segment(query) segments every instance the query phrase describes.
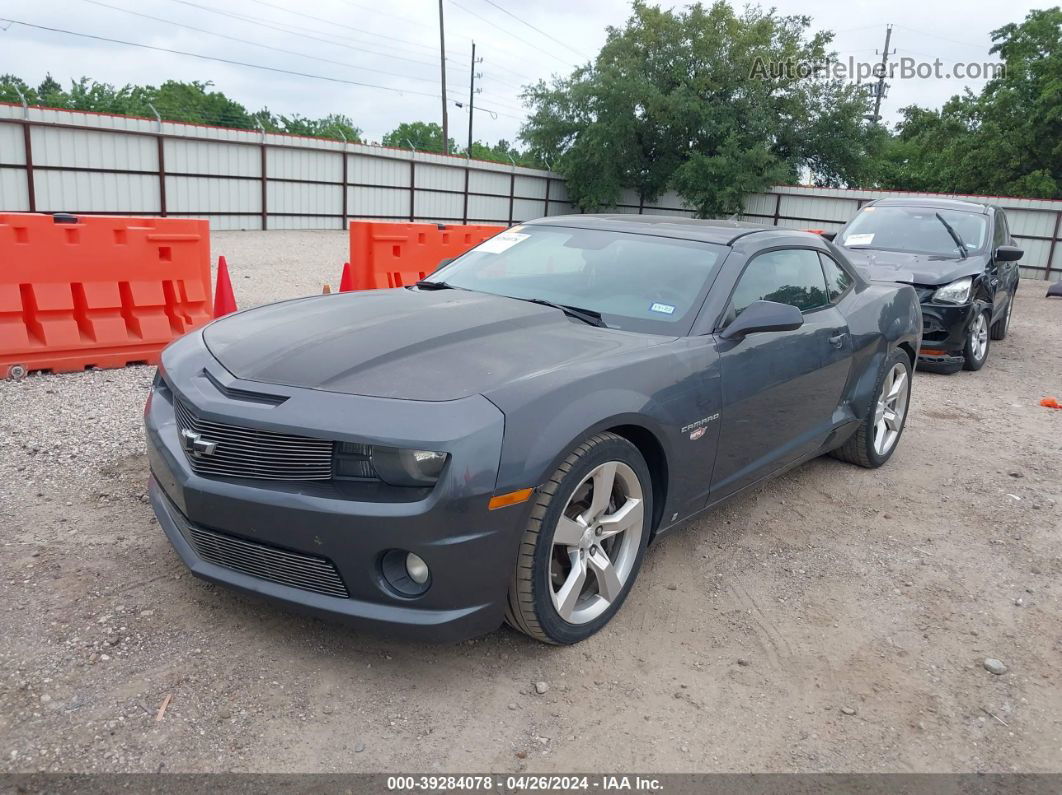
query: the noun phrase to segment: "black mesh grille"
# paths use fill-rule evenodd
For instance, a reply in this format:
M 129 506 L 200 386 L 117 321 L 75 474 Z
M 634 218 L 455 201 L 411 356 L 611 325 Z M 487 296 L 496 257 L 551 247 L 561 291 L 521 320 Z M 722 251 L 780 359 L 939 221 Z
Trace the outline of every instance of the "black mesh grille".
M 277 480 L 328 480 L 332 478 L 333 447 L 332 441 L 213 422 L 201 419 L 179 399 L 174 399 L 176 421 L 180 431 L 200 435 L 194 440 L 182 433 L 182 442 L 192 469 L 200 474 L 222 476 Z M 195 440 L 202 449 L 197 456 Z
M 300 589 L 334 597 L 349 598 L 349 594 L 335 566 L 327 559 L 289 551 L 268 545 L 241 539 L 184 522 L 182 530 L 189 543 L 201 558 L 211 563 L 261 579 Z

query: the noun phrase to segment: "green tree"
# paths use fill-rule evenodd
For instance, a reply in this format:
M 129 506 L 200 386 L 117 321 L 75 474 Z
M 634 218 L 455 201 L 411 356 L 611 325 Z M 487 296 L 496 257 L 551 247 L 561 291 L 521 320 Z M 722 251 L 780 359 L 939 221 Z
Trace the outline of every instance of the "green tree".
M 1056 7 L 1030 12 L 1022 23 L 1005 25 L 992 33 L 994 44 L 990 51 L 1001 56 L 1004 72 L 989 80 L 980 94 L 970 92 L 952 97 L 939 111 L 915 106 L 904 108 L 894 136 L 886 146 L 881 165 L 881 186 L 900 189 L 1053 198 L 1062 198 L 1062 9 Z
M 311 119 L 297 115 L 276 117 L 267 107 L 251 114 L 242 104 L 213 89 L 213 83 L 167 81 L 158 86 L 128 84 L 120 88 L 85 77 L 72 81 L 68 91 L 49 74 L 36 88 L 14 75 L 0 75 L 0 101 L 18 103 L 20 90 L 29 104 L 76 110 L 82 110 L 152 118 L 156 110 L 162 119 L 243 129 L 263 129 L 269 132 L 284 132 L 358 142 L 362 131 L 345 115 L 331 114 L 319 119 Z
M 531 167 L 542 168 L 545 164 L 534 157 L 531 153 L 520 151 L 516 146 L 505 139 L 501 139 L 493 146 L 481 141 L 474 141 L 471 150 L 463 149 L 462 153 L 467 155 L 474 159 Z
M 856 87 L 810 75 L 799 66 L 826 65 L 832 33 L 808 34 L 809 17 L 783 16 L 751 6 L 738 15 L 727 3 L 695 4 L 682 11 L 668 11 L 634 0 L 631 17 L 623 28 L 610 28 L 605 44 L 593 63 L 577 68 L 571 75 L 527 87 L 523 95 L 532 112 L 520 133 L 535 157 L 547 158 L 566 176 L 571 199 L 585 211 L 617 204 L 623 189 L 632 188 L 646 201 L 652 201 L 671 188 L 677 190 L 702 218 L 740 211 L 745 193 L 792 180 L 806 168 L 817 182 L 834 185 L 858 182 L 867 174 L 878 137 L 867 133 L 866 98 Z
M 355 126 L 350 118 L 344 115 L 332 114 L 320 119 L 310 119 L 296 115 L 291 117 L 281 116 L 279 122 L 279 129 L 287 133 L 298 135 L 333 138 L 353 142 L 361 142 L 361 129 Z
M 448 149 L 443 147 L 443 138 L 441 126 L 437 123 L 416 121 L 412 122 L 402 123 L 393 130 L 383 136 L 382 145 L 407 149 L 411 147 L 418 151 L 442 153 L 457 151 L 454 140 L 450 138 Z

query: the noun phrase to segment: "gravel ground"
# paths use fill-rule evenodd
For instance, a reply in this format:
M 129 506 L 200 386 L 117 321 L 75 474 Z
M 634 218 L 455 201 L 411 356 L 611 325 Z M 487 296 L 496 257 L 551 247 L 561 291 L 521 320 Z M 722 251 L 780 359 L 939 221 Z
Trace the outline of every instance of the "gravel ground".
M 607 629 L 577 648 L 550 648 L 505 629 L 464 645 L 429 646 L 364 635 L 202 583 L 186 573 L 155 523 L 146 500 L 140 413 L 152 369 L 130 368 L 0 383 L 0 734 L 0 771 L 616 771 L 1059 771 L 1062 767 L 1062 545 L 1062 413 L 1037 406 L 1044 394 L 1062 397 L 1062 302 L 1043 299 L 1044 284 L 1022 283 L 1011 334 L 980 373 L 917 376 L 908 429 L 891 464 L 873 473 L 822 458 L 733 501 L 655 544 L 627 605 Z M 215 233 L 215 254 L 226 253 L 240 306 L 313 293 L 338 284 L 347 238 L 339 232 Z

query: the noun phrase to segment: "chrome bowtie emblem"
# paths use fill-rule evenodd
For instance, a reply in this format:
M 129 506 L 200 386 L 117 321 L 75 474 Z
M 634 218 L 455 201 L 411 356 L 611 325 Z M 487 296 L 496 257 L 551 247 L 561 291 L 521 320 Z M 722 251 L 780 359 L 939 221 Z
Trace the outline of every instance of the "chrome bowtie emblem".
M 215 451 L 217 443 L 203 439 L 200 433 L 186 429 L 182 429 L 180 435 L 182 445 L 185 451 L 194 457 L 212 456 Z

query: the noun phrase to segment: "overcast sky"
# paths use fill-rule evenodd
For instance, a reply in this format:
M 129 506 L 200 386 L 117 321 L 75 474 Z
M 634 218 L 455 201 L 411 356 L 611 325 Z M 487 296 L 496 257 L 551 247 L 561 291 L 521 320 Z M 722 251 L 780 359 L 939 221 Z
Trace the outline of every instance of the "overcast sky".
M 48 72 L 65 84 L 82 75 L 114 84 L 204 80 L 253 111 L 267 105 L 273 112 L 317 117 L 332 113 L 346 113 L 374 141 L 402 121 L 440 120 L 438 5 L 434 0 L 43 0 L 0 0 L 0 18 L 381 87 L 388 89 L 288 75 L 14 25 L 0 31 L 0 73 L 13 73 L 36 85 Z M 448 95 L 455 101 L 467 101 L 471 40 L 476 40 L 482 76 L 477 103 L 494 114 L 476 111 L 475 137 L 492 143 L 501 137 L 515 140 L 521 119 L 520 85 L 557 73 L 566 73 L 598 52 L 608 25 L 621 26 L 629 14 L 629 2 L 613 0 L 445 0 Z M 810 15 L 813 29 L 833 29 L 838 55 L 866 62 L 879 60 L 887 23 L 893 23 L 892 56 L 945 63 L 989 61 L 990 31 L 1051 3 L 896 0 L 889 4 L 864 0 L 774 0 L 780 13 Z M 895 119 L 898 108 L 914 103 L 935 107 L 966 86 L 978 91 L 985 80 L 894 80 L 882 108 L 887 122 Z M 467 136 L 468 113 L 450 103 L 450 135 L 462 144 Z M 289 50 L 288 54 L 254 44 Z M 687 4 L 663 2 L 668 8 Z

